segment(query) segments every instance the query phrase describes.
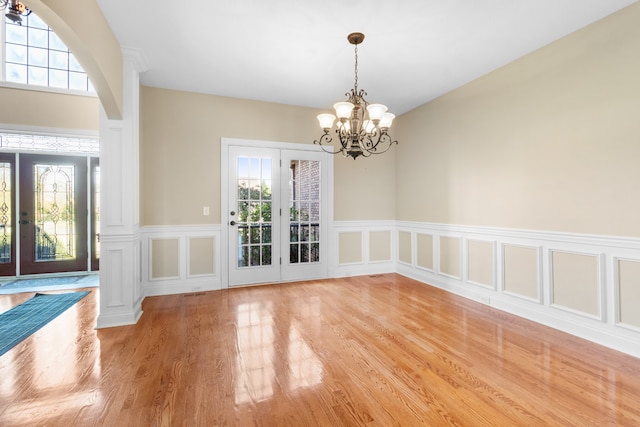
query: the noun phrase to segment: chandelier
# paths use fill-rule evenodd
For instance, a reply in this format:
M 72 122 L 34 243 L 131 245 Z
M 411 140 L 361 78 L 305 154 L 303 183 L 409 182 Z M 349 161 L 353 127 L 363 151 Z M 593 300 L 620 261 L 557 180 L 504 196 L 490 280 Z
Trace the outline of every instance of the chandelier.
M 14 23 L 17 24 L 22 25 L 22 17 L 31 14 L 31 10 L 27 8 L 24 4 L 17 0 L 0 0 L 0 10 L 7 10 L 6 17 Z
M 348 41 L 355 46 L 355 87 L 345 94 L 347 101 L 334 104 L 335 114 L 321 114 L 317 116 L 320 126 L 324 133 L 319 140 L 314 140 L 314 144 L 318 144 L 324 151 L 333 154 L 342 153 L 345 157 L 350 156 L 355 160 L 358 156 L 368 157 L 374 154 L 380 154 L 386 152 L 394 144 L 398 143 L 391 138 L 388 132 L 395 115 L 387 111 L 387 106 L 380 104 L 369 104 L 364 97 L 368 94 L 363 90 L 358 88 L 358 45 L 364 41 L 364 34 L 355 32 L 347 36 Z M 333 139 L 330 133 L 337 115 L 338 120 L 335 130 L 340 146 L 335 149 L 327 148 Z

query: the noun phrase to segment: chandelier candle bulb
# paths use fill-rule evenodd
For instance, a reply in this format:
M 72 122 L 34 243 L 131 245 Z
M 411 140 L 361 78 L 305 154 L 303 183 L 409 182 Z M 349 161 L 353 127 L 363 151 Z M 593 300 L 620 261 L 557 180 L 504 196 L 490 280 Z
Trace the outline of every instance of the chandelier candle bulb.
M 387 133 L 395 116 L 387 111 L 387 106 L 380 104 L 370 104 L 365 100 L 366 92 L 362 89 L 358 89 L 358 45 L 364 41 L 364 33 L 350 33 L 347 38 L 350 43 L 355 46 L 355 80 L 354 87 L 345 95 L 348 97 L 346 101 L 334 103 L 335 114 L 321 114 L 317 116 L 320 126 L 324 133 L 319 140 L 314 140 L 314 144 L 320 145 L 321 149 L 330 154 L 336 154 L 340 153 L 347 157 L 355 159 L 361 156 L 365 157 L 386 152 L 392 145 L 398 143 Z M 335 150 L 327 148 L 333 141 L 331 134 L 332 128 L 340 143 Z M 337 116 L 338 121 L 334 129 L 334 122 Z

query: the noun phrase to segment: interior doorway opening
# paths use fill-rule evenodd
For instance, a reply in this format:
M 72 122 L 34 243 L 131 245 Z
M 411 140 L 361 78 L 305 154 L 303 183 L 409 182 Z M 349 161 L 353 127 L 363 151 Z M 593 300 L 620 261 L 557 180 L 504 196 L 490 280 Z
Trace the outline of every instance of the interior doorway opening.
M 99 269 L 99 223 L 100 219 L 99 198 L 99 141 L 97 137 L 80 137 L 0 132 L 0 278 L 17 278 L 35 275 L 61 275 L 94 272 Z

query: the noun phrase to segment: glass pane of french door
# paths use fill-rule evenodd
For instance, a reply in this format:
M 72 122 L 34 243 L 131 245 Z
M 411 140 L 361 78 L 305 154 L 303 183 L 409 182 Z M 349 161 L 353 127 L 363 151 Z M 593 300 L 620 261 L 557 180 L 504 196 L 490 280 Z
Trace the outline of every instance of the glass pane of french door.
M 310 160 L 290 160 L 289 167 L 289 259 L 290 264 L 307 263 L 316 263 L 320 261 L 320 210 L 321 206 L 320 191 L 321 187 L 320 180 L 320 161 Z
M 20 274 L 26 274 L 87 270 L 87 160 L 83 157 L 70 157 L 21 154 L 20 159 L 20 233 L 21 241 Z
M 239 242 L 239 247 L 237 259 L 238 267 L 257 266 L 268 266 L 272 264 L 272 240 L 271 236 L 272 222 L 272 158 L 238 157 L 237 179 L 237 201 L 236 205 L 238 214 L 237 227 L 237 235 Z

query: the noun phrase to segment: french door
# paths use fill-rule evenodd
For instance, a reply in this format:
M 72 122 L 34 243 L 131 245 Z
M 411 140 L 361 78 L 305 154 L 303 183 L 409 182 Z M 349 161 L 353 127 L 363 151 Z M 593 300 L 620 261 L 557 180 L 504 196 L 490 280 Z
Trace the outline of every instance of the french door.
M 327 276 L 327 236 L 329 188 L 328 160 L 325 154 L 314 151 L 238 146 L 228 146 L 228 211 L 226 217 L 228 232 L 228 248 L 229 286 L 320 278 Z

